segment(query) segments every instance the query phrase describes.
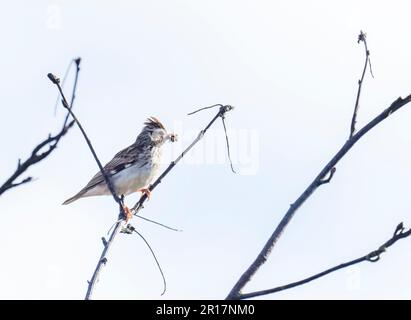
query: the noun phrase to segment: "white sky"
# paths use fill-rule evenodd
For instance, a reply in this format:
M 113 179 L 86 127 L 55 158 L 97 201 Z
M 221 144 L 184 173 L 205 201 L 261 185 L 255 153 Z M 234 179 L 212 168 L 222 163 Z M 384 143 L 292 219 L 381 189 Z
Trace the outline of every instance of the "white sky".
M 215 114 L 213 110 L 187 118 L 187 113 L 199 107 L 219 103 L 231 104 L 237 107 L 228 117 L 234 164 L 242 174 L 232 175 L 226 157 L 221 123 L 216 123 L 209 135 L 158 187 L 143 212 L 145 216 L 182 229 L 183 233 L 175 233 L 136 219 L 132 222 L 150 242 L 160 260 L 168 282 L 168 292 L 161 298 L 162 281 L 149 251 L 138 237 L 121 235 L 115 243 L 94 295 L 95 299 L 223 299 L 244 270 L 253 260 L 289 206 L 347 139 L 358 80 L 364 60 L 363 47 L 355 42 L 360 29 L 367 32 L 375 80 L 366 74 L 357 126 L 365 124 L 398 97 L 411 94 L 409 1 L 346 1 L 337 5 L 330 1 L 173 1 L 14 1 L 1 5 L 0 28 L 3 45 L 0 80 L 1 135 L 0 180 L 5 180 L 15 169 L 19 157 L 25 159 L 37 143 L 60 127 L 64 113 L 60 107 L 56 118 L 53 109 L 57 91 L 45 76 L 50 71 L 62 76 L 70 59 L 80 55 L 83 59 L 75 109 L 103 162 L 107 162 L 117 151 L 133 142 L 147 116 L 157 116 L 181 137 L 181 143 L 166 147 L 166 163 L 179 152 Z M 258 290 L 291 282 L 362 255 L 376 248 L 390 237 L 399 221 L 411 227 L 411 204 L 409 200 L 411 173 L 410 131 L 411 106 L 406 106 L 360 141 L 338 166 L 332 183 L 321 187 L 298 212 L 264 266 L 245 290 Z M 64 207 L 60 203 L 79 190 L 98 169 L 79 131 L 76 127 L 64 139 L 54 154 L 27 172 L 39 180 L 3 194 L 0 199 L 1 230 L 0 299 L 82 299 L 102 249 L 101 238 L 117 217 L 117 207 L 109 197 L 88 198 Z M 368 263 L 330 275 L 305 286 L 265 297 L 269 299 L 344 298 L 411 298 L 411 240 L 405 239 L 393 246 L 377 264 Z M 125 200 L 131 205 L 139 198 L 133 194 Z

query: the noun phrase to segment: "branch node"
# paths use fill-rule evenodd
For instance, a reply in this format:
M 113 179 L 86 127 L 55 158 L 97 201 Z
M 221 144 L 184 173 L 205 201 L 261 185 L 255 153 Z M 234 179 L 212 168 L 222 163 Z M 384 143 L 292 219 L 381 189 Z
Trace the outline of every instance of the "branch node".
M 367 254 L 366 260 L 370 262 L 376 262 L 380 260 L 380 253 L 378 251 L 375 251 L 371 252 L 368 256 Z
M 124 227 L 123 225 L 120 231 L 120 233 L 128 234 L 132 234 L 135 229 L 131 224 L 128 224 L 128 225 Z
M 384 244 L 383 246 L 381 246 L 378 250 L 379 254 L 384 253 L 382 252 L 386 252 L 387 248 Z
M 403 222 L 402 222 L 400 223 L 399 223 L 394 232 L 393 238 L 394 237 L 395 237 L 403 233 L 404 229 Z
M 336 171 L 336 168 L 334 167 L 330 170 L 328 178 L 321 179 L 318 183 L 318 187 L 319 186 L 323 184 L 329 183 L 333 177 Z
M 105 237 L 102 237 L 101 239 L 104 247 L 108 246 L 107 245 L 107 239 L 106 241 Z

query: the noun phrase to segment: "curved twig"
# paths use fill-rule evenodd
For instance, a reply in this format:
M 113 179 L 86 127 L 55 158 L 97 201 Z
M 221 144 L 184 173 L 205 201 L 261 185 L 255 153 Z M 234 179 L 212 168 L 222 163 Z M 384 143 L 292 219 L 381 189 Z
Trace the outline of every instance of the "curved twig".
M 165 276 L 163 272 L 160 264 L 153 250 L 148 242 L 142 234 L 135 229 L 135 227 L 130 224 L 128 224 L 122 231 L 123 233 L 127 233 L 129 234 L 133 232 L 135 232 L 145 243 L 149 249 L 155 261 L 160 273 L 162 277 L 163 283 L 163 292 L 160 294 L 163 295 L 166 291 L 167 285 Z
M 229 140 L 228 138 L 224 115 L 221 116 L 221 117 L 224 130 L 225 134 L 226 142 L 227 153 L 231 168 L 232 172 L 235 173 L 237 172 L 234 169 L 231 157 L 230 148 Z

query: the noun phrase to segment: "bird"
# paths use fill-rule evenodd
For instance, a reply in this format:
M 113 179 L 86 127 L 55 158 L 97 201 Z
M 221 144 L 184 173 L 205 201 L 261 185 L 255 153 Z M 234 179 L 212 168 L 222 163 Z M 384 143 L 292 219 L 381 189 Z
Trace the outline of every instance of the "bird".
M 150 198 L 151 194 L 149 186 L 156 176 L 159 170 L 162 159 L 162 148 L 167 141 L 173 142 L 177 141 L 177 135 L 173 133 L 168 133 L 163 124 L 155 117 L 150 117 L 144 122 L 144 126 L 134 143 L 120 151 L 103 167 L 104 172 L 110 179 L 117 195 L 125 196 L 135 192 L 141 192 Z M 91 179 L 83 189 L 73 196 L 63 202 L 63 206 L 69 204 L 79 199 L 92 196 L 111 195 L 110 191 L 100 170 Z M 132 216 L 131 210 L 124 205 L 123 208 L 126 215 L 126 223 Z

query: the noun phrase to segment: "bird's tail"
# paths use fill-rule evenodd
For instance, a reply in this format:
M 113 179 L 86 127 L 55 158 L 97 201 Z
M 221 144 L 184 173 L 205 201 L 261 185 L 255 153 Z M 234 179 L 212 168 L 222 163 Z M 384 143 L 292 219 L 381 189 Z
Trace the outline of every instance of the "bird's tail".
M 62 205 L 66 205 L 71 203 L 77 200 L 83 196 L 85 192 L 82 191 L 78 193 L 72 197 L 66 200 L 62 203 Z

